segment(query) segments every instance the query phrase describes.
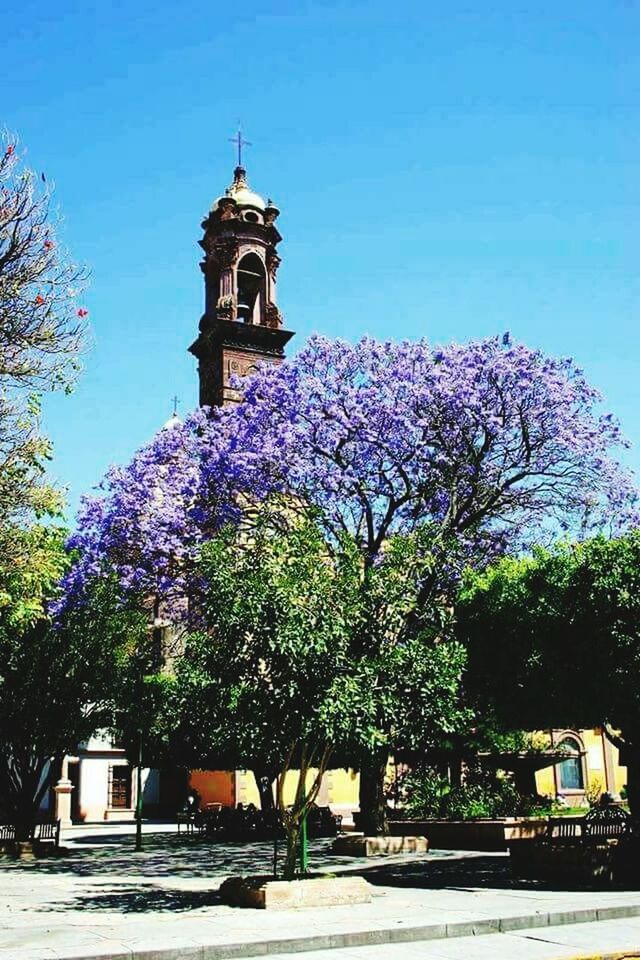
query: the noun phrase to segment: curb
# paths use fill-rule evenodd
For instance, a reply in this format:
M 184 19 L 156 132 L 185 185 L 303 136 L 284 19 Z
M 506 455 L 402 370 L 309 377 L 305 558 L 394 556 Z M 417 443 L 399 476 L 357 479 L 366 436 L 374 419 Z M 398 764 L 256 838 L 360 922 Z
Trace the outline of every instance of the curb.
M 187 944 L 183 947 L 141 949 L 128 949 L 110 952 L 80 954 L 76 947 L 73 952 L 73 960 L 117 960 L 237 960 L 254 957 L 332 949 L 425 941 L 470 936 L 478 936 L 511 932 L 519 930 L 629 918 L 640 916 L 640 903 L 602 908 L 552 912 L 419 926 L 398 927 L 330 934 L 317 934 L 312 936 L 219 944 Z M 576 954 L 573 960 L 638 960 L 640 953 L 639 949 L 601 954 Z M 64 960 L 64 948 L 59 953 L 60 960 Z
M 549 960 L 640 960 L 640 948 L 633 948 L 630 953 L 629 950 L 603 954 L 604 953 L 592 954 L 594 953 L 582 954 L 576 954 L 569 958 L 565 957 L 549 958 Z

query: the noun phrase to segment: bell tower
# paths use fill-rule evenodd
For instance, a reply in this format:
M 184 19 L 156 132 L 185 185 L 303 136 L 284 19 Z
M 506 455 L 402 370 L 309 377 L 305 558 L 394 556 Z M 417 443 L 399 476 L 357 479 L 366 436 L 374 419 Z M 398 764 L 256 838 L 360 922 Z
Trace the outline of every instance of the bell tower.
M 224 195 L 216 200 L 202 224 L 204 235 L 199 242 L 205 254 L 201 263 L 205 284 L 205 311 L 200 321 L 198 337 L 189 349 L 198 359 L 200 405 L 224 405 L 240 401 L 240 393 L 230 385 L 231 378 L 251 372 L 259 360 L 278 364 L 284 357 L 284 347 L 294 333 L 284 329 L 276 298 L 276 278 L 280 259 L 276 249 L 281 237 L 275 225 L 279 212 L 276 206 L 251 190 L 239 158 L 232 183 Z

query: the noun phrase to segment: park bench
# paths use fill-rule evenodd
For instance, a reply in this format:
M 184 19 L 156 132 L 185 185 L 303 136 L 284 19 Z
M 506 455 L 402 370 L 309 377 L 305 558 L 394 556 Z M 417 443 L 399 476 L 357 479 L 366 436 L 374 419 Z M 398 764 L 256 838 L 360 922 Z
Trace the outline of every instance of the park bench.
M 547 843 L 563 843 L 581 840 L 583 817 L 549 817 L 547 822 L 546 831 L 539 837 L 538 842 Z
M 596 843 L 619 839 L 630 834 L 632 829 L 632 821 L 630 817 L 623 809 L 611 803 L 610 805 L 592 808 L 585 816 L 579 818 L 569 817 L 549 817 L 546 830 L 538 842 L 547 843 Z
M 545 832 L 534 839 L 520 839 L 509 842 L 510 861 L 513 874 L 520 879 L 554 882 L 610 884 L 614 877 L 620 876 L 636 858 L 636 841 L 631 817 L 615 803 L 593 808 L 581 818 L 549 817 Z
M 582 841 L 594 843 L 612 840 L 617 840 L 632 834 L 632 818 L 620 807 L 613 804 L 602 807 L 595 807 L 587 813 L 582 822 Z
M 30 839 L 39 844 L 51 844 L 57 849 L 60 844 L 60 830 L 61 824 L 60 820 L 52 820 L 37 822 L 33 828 Z M 14 824 L 4 823 L 0 825 L 0 843 L 5 843 L 15 841 L 16 837 L 16 829 Z
M 61 820 L 52 820 L 42 821 L 35 824 L 33 839 L 39 843 L 52 843 L 57 849 L 60 844 L 60 836 Z

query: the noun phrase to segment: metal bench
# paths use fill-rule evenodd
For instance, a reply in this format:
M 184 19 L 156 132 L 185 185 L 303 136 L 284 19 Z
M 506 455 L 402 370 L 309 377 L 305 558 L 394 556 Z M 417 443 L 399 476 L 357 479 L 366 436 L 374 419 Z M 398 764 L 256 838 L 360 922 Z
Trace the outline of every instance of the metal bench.
M 600 842 L 614 839 L 617 840 L 632 833 L 632 819 L 625 811 L 618 806 L 612 804 L 602 807 L 595 807 L 586 814 L 582 822 L 582 842 Z
M 37 823 L 34 830 L 34 840 L 40 843 L 53 843 L 56 848 L 59 848 L 61 820 L 48 820 Z
M 60 820 L 48 820 L 37 822 L 32 828 L 30 839 L 39 843 L 53 844 L 58 849 L 60 842 L 60 832 L 61 824 Z M 16 828 L 14 824 L 5 823 L 0 825 L 0 842 L 14 841 L 16 838 Z
M 540 841 L 546 843 L 595 843 L 616 840 L 629 835 L 632 831 L 632 819 L 623 809 L 615 805 L 592 808 L 585 816 L 579 818 L 569 817 L 549 817 L 544 835 L 540 836 Z

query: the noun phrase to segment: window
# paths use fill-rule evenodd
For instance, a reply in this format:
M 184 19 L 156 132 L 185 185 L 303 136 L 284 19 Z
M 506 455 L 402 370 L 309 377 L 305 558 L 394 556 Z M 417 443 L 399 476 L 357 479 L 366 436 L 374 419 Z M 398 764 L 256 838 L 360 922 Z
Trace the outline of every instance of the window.
M 109 769 L 109 807 L 114 808 L 130 808 L 131 804 L 131 768 L 127 765 L 112 765 Z
M 558 765 L 559 781 L 559 786 L 560 790 L 572 791 L 580 791 L 584 789 L 584 782 L 581 752 L 578 756 L 567 758 Z M 581 751 L 581 746 L 577 739 L 570 737 L 566 737 L 555 747 L 559 751 Z

